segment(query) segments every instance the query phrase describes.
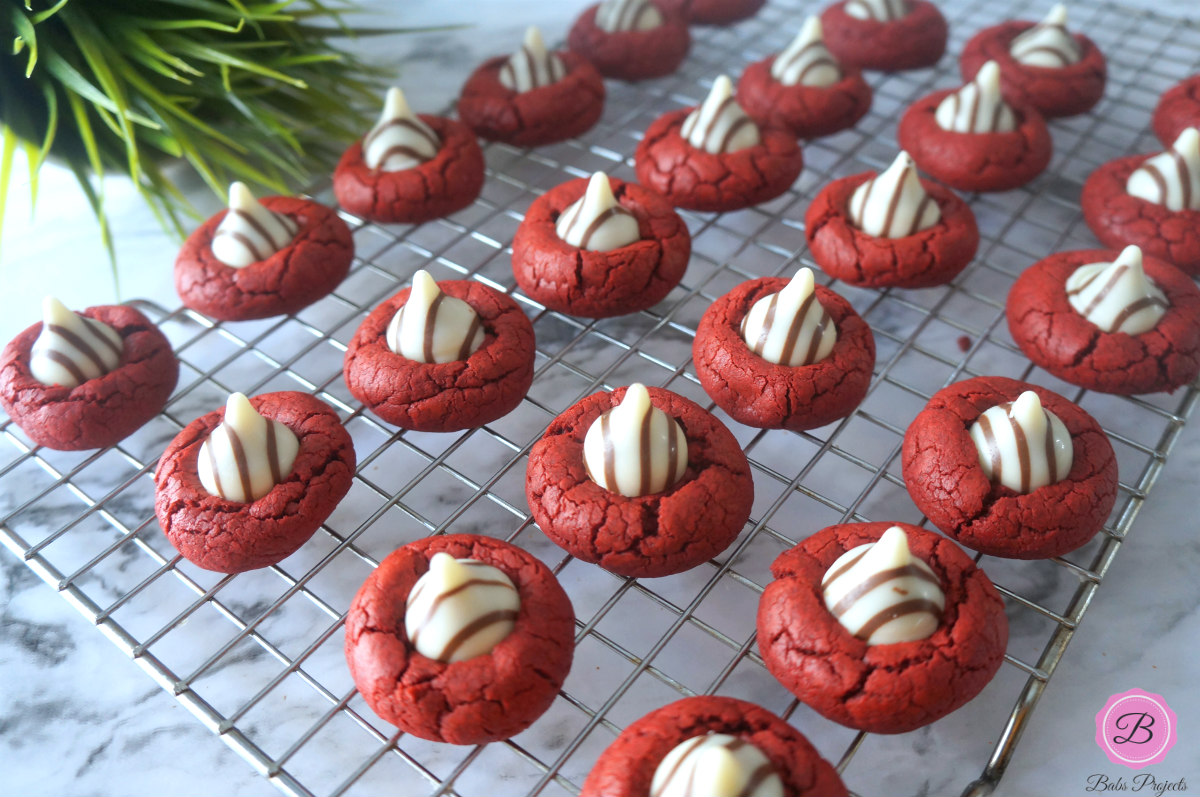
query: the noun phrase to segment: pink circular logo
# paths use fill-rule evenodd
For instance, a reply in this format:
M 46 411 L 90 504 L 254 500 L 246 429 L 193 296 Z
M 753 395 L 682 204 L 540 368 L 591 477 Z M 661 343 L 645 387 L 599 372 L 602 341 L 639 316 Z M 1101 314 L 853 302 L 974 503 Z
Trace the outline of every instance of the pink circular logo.
M 1161 762 L 1176 742 L 1176 716 L 1162 696 L 1136 688 L 1111 696 L 1096 717 L 1096 741 L 1111 762 L 1136 769 Z

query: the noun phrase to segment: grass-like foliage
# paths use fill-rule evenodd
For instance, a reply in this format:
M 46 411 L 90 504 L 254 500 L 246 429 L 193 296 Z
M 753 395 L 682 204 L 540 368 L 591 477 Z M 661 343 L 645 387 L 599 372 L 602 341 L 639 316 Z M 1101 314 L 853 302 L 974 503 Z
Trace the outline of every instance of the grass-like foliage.
M 126 172 L 164 225 L 183 234 L 183 217 L 195 213 L 164 167 L 172 159 L 184 159 L 221 197 L 235 178 L 273 193 L 285 193 L 309 183 L 316 169 L 327 169 L 347 143 L 362 133 L 368 121 L 358 110 L 377 105 L 382 76 L 333 42 L 351 33 L 339 16 L 353 6 L 351 0 L 281 0 L 273 3 L 238 0 L 0 0 L 0 225 L 19 147 L 28 159 L 33 199 L 36 203 L 37 172 L 48 156 L 71 168 L 95 213 L 111 257 L 112 247 L 103 199 L 103 174 L 116 171 Z

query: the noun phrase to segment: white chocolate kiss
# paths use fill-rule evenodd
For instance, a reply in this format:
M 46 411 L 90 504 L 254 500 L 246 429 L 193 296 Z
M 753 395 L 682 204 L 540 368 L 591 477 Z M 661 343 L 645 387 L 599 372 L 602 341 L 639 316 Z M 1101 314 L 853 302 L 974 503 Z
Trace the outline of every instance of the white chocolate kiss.
M 617 406 L 604 413 L 591 424 L 584 439 L 584 464 L 590 478 L 602 488 L 630 498 L 664 491 L 679 481 L 687 467 L 688 456 L 686 436 L 677 421 L 652 404 L 647 390 L 642 384 L 634 383 L 628 387 L 625 395 Z
M 813 15 L 806 19 L 798 35 L 775 59 L 771 67 L 771 76 L 783 85 L 792 86 L 828 87 L 840 81 L 844 75 L 840 66 L 824 44 L 822 24 L 818 16 Z
M 441 148 L 441 141 L 435 132 L 412 112 L 402 91 L 395 86 L 388 90 L 383 111 L 379 120 L 364 139 L 362 151 L 364 164 L 369 168 L 387 172 L 402 171 L 419 165 L 432 159 Z
M 255 410 L 245 395 L 233 392 L 229 397 L 222 423 L 213 430 L 201 446 L 197 461 L 198 476 L 207 493 L 237 502 L 249 502 L 259 499 L 290 474 L 299 450 L 299 440 L 287 426 L 277 421 L 266 419 Z
M 887 22 L 902 18 L 908 14 L 910 9 L 906 0 L 847 0 L 844 6 L 844 10 L 847 15 L 860 19 Z
M 866 234 L 874 237 L 901 238 L 932 227 L 941 219 L 939 204 L 923 189 L 914 161 L 902 150 L 887 170 L 857 187 L 848 202 L 848 212 L 852 223 Z
M 911 553 L 906 533 L 899 526 L 891 526 L 877 542 L 858 546 L 846 552 L 831 565 L 822 580 L 822 591 L 826 607 L 851 634 L 871 645 L 900 643 L 928 638 L 939 626 L 945 604 L 945 597 L 938 578 L 928 564 Z
M 559 57 L 546 49 L 540 30 L 536 27 L 528 27 L 521 48 L 509 58 L 499 71 L 499 80 L 506 87 L 516 92 L 521 93 L 552 84 L 562 79 L 566 74 L 565 66 Z
M 742 321 L 740 331 L 744 341 L 753 353 L 772 363 L 794 367 L 816 363 L 828 357 L 836 342 L 837 336 L 836 326 L 816 296 L 814 275 L 811 269 L 805 267 L 800 269 L 781 291 L 758 299 Z
M 74 313 L 52 296 L 46 296 L 43 301 L 43 327 L 31 349 L 29 365 L 31 376 L 43 385 L 73 388 L 86 381 L 109 373 L 119 365 L 125 344 L 118 332 L 106 324 Z
M 1040 487 L 1055 483 L 1067 477 L 1073 463 L 1073 445 L 1070 435 L 1062 421 L 1054 414 L 1044 409 L 1035 391 L 1024 391 L 1015 401 L 988 408 L 971 426 L 969 432 L 978 452 L 978 460 L 987 478 L 1024 495 Z
M 732 735 L 720 733 L 711 733 L 687 739 L 669 751 L 655 770 L 650 787 L 650 797 L 781 797 L 784 793 L 783 782 L 764 753 L 752 743 Z
M 288 216 L 271 211 L 258 201 L 246 185 L 240 182 L 233 182 L 229 192 L 229 210 L 216 229 L 211 246 L 213 255 L 224 264 L 234 268 L 242 268 L 266 259 L 289 245 L 299 230 L 299 224 Z
M 1168 303 L 1162 291 L 1144 272 L 1142 253 L 1138 247 L 1132 245 L 1125 248 L 1115 261 L 1093 263 L 1080 266 L 1068 278 L 1065 285 L 1069 302 L 1078 313 L 1105 332 L 1119 332 L 1135 335 L 1148 331 L 1154 327 L 1166 312 Z
M 935 112 L 936 123 L 943 129 L 952 132 L 971 133 L 1010 132 L 1016 129 L 1016 117 L 1011 107 L 1001 97 L 999 65 L 994 61 L 988 61 L 981 67 L 973 80 L 944 98 L 939 104 Z
M 1080 62 L 1082 55 L 1078 42 L 1066 31 L 1067 17 L 1066 5 L 1059 3 L 1054 6 L 1042 21 L 1014 38 L 1010 46 L 1010 53 L 1015 60 L 1023 65 L 1049 68 L 1059 68 Z
M 459 559 L 440 551 L 429 560 L 429 570 L 417 580 L 406 600 L 405 629 L 409 640 L 422 656 L 446 663 L 461 661 L 489 653 L 513 631 L 520 607 L 520 596 L 510 578 L 500 569 L 474 559 Z
M 1126 185 L 1126 191 L 1131 195 L 1162 206 L 1171 211 L 1200 210 L 1200 130 L 1193 127 L 1183 130 L 1169 149 L 1145 161 L 1131 173 Z
M 658 8 L 649 0 L 604 0 L 597 9 L 595 20 L 596 27 L 608 33 L 628 31 L 642 31 L 657 28 L 663 24 L 664 19 Z
M 595 172 L 590 179 L 584 195 L 561 212 L 556 225 L 556 233 L 566 244 L 590 251 L 610 251 L 636 242 L 640 237 L 637 218 L 617 201 L 607 175 L 603 172 Z
M 388 326 L 385 339 L 390 350 L 411 360 L 424 363 L 444 363 L 465 360 L 482 345 L 485 335 L 481 320 L 473 308 L 466 301 L 444 294 L 428 272 L 422 269 L 415 272 L 409 296 L 404 305 L 395 313 Z
M 758 127 L 743 110 L 733 97 L 733 86 L 729 76 L 721 75 L 715 81 L 703 103 L 686 117 L 681 128 L 681 136 L 694 147 L 713 154 L 728 153 L 758 145 L 761 141 Z

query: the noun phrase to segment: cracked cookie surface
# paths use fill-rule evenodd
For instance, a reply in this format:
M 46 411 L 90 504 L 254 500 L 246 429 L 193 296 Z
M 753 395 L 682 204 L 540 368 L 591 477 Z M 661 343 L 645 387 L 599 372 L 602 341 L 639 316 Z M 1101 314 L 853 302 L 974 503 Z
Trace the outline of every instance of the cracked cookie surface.
M 940 530 L 967 547 L 986 554 L 1019 559 L 1036 559 L 1061 555 L 1082 546 L 1103 526 L 1115 502 L 1117 487 L 1117 464 L 1112 446 L 1096 421 L 1081 408 L 1051 390 L 1005 377 L 985 376 L 958 382 L 936 393 L 907 429 L 902 448 L 902 471 L 906 487 L 915 504 Z M 1060 418 L 1070 434 L 1074 451 L 1073 467 L 1064 479 L 1022 495 L 989 479 L 979 463 L 978 451 L 969 434 L 969 426 L 988 408 L 1014 400 L 1027 389 L 1036 392 L 1045 408 Z
M 555 187 L 533 201 L 514 237 L 512 263 L 517 282 L 527 295 L 551 309 L 577 316 L 601 318 L 627 314 L 656 305 L 678 284 L 686 269 L 691 250 L 690 236 L 686 224 L 664 197 L 637 184 L 610 178 L 610 184 L 620 205 L 634 214 L 638 223 L 639 241 L 613 250 L 591 251 L 572 246 L 559 237 L 555 228 L 560 213 L 584 195 L 589 180 L 577 179 Z
M 656 0 L 656 4 L 667 10 L 681 15 L 691 23 L 705 25 L 727 25 L 753 15 L 766 4 L 766 0 Z
M 586 8 L 571 28 L 568 38 L 568 47 L 588 60 L 604 76 L 623 80 L 634 81 L 667 75 L 675 71 L 687 55 L 691 41 L 687 26 L 678 13 L 667 12 L 661 25 L 651 29 L 608 32 L 595 25 L 598 4 Z
M 945 52 L 948 36 L 948 23 L 936 6 L 925 0 L 909 0 L 910 11 L 902 18 L 888 22 L 860 19 L 847 14 L 844 8 L 846 2 L 842 0 L 826 8 L 821 15 L 825 45 L 843 67 L 888 71 L 916 69 L 933 66 Z
M 982 30 L 967 42 L 960 57 L 960 72 L 965 81 L 973 80 L 980 67 L 989 60 L 995 60 L 1000 68 L 1002 95 L 1013 102 L 1032 106 L 1045 118 L 1066 117 L 1087 112 L 1102 98 L 1106 81 L 1107 68 L 1105 58 L 1091 39 L 1081 34 L 1070 35 L 1080 47 L 1081 59 L 1076 63 L 1054 68 L 1024 65 L 1012 57 L 1010 50 L 1013 40 L 1022 33 L 1034 27 L 1036 23 L 1013 20 Z
M 1104 332 L 1072 307 L 1066 293 L 1066 279 L 1082 264 L 1115 261 L 1118 251 L 1088 250 L 1057 253 L 1034 264 L 1023 272 L 1009 292 L 1006 307 L 1008 326 L 1014 340 L 1033 362 L 1066 382 L 1102 392 L 1129 395 L 1173 390 L 1194 380 L 1200 372 L 1200 289 L 1179 269 L 1151 257 L 1143 260 L 1145 272 L 1165 294 L 1169 305 L 1164 315 L 1152 329 L 1136 335 Z
M 743 319 L 757 300 L 780 291 L 789 283 L 786 278 L 766 278 L 744 282 L 709 306 L 699 323 L 693 345 L 693 357 L 697 375 L 706 393 L 737 422 L 760 428 L 784 428 L 799 431 L 826 425 L 853 412 L 868 391 L 875 359 L 874 339 L 870 329 L 846 300 L 824 286 L 815 286 L 816 297 L 837 328 L 837 340 L 828 357 L 816 363 L 794 367 L 769 362 L 750 351 L 739 330 Z
M 174 274 L 177 293 L 186 306 L 219 320 L 249 320 L 294 313 L 332 292 L 348 272 L 354 253 L 354 244 L 350 231 L 334 210 L 312 201 L 294 197 L 268 197 L 261 201 L 268 210 L 288 216 L 299 223 L 300 228 L 290 244 L 266 259 L 242 268 L 232 268 L 219 260 L 212 254 L 212 240 L 227 211 L 218 212 L 187 238 L 176 260 Z
M 521 146 L 536 146 L 565 140 L 580 135 L 590 129 L 599 119 L 604 108 L 605 90 L 599 71 L 577 53 L 555 52 L 567 69 L 567 75 L 554 83 L 523 92 L 516 92 L 499 81 L 499 72 L 510 56 L 498 56 L 485 62 L 472 73 L 462 89 L 457 108 L 459 118 L 480 137 Z
M 420 119 L 436 133 L 443 145 L 433 158 L 412 168 L 392 172 L 369 168 L 363 160 L 361 140 L 352 145 L 342 156 L 333 177 L 334 192 L 340 205 L 347 210 L 363 218 L 379 222 L 415 224 L 446 216 L 471 204 L 479 194 L 484 181 L 484 157 L 473 132 L 459 121 L 421 114 Z
M 678 745 L 689 739 L 711 733 L 727 734 L 753 744 L 765 755 L 782 782 L 784 794 L 794 797 L 841 797 L 847 794 L 846 788 L 832 766 L 824 760 L 804 735 L 776 715 L 753 703 L 728 697 L 698 696 L 681 699 L 649 713 L 627 727 L 599 757 L 585 781 L 581 793 L 582 797 L 644 797 L 650 793 L 655 771 L 664 758 Z
M 782 194 L 795 182 L 803 167 L 802 152 L 793 135 L 782 128 L 762 126 L 760 144 L 733 152 L 713 154 L 692 146 L 681 135 L 682 124 L 693 108 L 684 108 L 664 114 L 649 126 L 635 153 L 635 169 L 640 182 L 663 195 L 677 207 L 703 211 L 731 211 L 759 204 Z
M 383 719 L 422 739 L 455 744 L 477 744 L 508 738 L 527 728 L 552 704 L 570 669 L 574 648 L 575 619 L 570 600 L 549 569 L 531 555 L 509 543 L 476 535 L 451 534 L 420 539 L 395 550 L 370 574 L 352 601 L 346 620 L 345 654 L 353 680 L 371 709 Z M 503 571 L 519 593 L 520 603 L 514 629 L 487 654 L 446 664 L 418 653 L 409 640 L 404 621 L 407 597 L 419 578 L 429 569 L 429 559 L 438 552 L 477 560 Z
M 940 220 L 931 227 L 901 238 L 876 237 L 866 234 L 851 222 L 848 211 L 849 201 L 858 186 L 875 177 L 875 173 L 865 173 L 836 180 L 825 187 L 814 199 L 805 214 L 805 234 L 814 259 L 826 273 L 841 280 L 858 286 L 918 288 L 947 284 L 970 263 L 978 248 L 979 234 L 974 215 L 969 206 L 949 189 L 932 181 L 922 179 L 921 184 L 926 193 L 938 203 Z
M 442 363 L 418 363 L 392 351 L 386 343 L 386 330 L 394 315 L 407 301 L 411 288 L 405 288 L 375 308 L 357 329 L 346 351 L 343 373 L 350 392 L 380 418 L 404 428 L 432 432 L 454 431 L 478 426 L 504 416 L 518 405 L 532 384 L 535 352 L 534 328 L 514 299 L 477 281 L 438 281 L 438 287 L 445 295 L 464 300 L 478 315 L 484 330 L 483 343 L 466 359 Z
M 631 498 L 607 491 L 588 478 L 583 457 L 584 438 L 593 421 L 620 402 L 626 388 L 589 395 L 559 415 L 531 450 L 526 476 L 526 496 L 535 521 L 550 539 L 578 558 L 624 576 L 655 577 L 682 572 L 717 555 L 733 542 L 748 519 L 753 498 L 753 484 L 747 459 L 733 435 L 715 417 L 690 400 L 661 388 L 647 387 L 653 404 L 679 423 L 688 441 L 688 466 L 681 480 L 664 492 Z
M 1052 141 L 1045 122 L 1037 112 L 1027 106 L 1011 105 L 1018 119 L 1018 127 L 1010 132 L 978 133 L 961 133 L 942 129 L 934 118 L 938 104 L 956 89 L 947 89 L 930 94 L 914 103 L 902 116 L 897 133 L 900 147 L 909 153 L 922 171 L 956 189 L 981 192 L 1010 190 L 1028 183 L 1041 173 L 1049 163 L 1052 152 Z
M 44 385 L 33 377 L 29 366 L 31 350 L 42 329 L 41 321 L 29 327 L 7 344 L 0 356 L 0 404 L 13 420 L 35 443 L 57 450 L 83 450 L 113 445 L 134 432 L 164 407 L 178 380 L 179 364 L 169 342 L 160 330 L 138 310 L 122 305 L 89 307 L 80 314 L 113 327 L 121 338 L 123 347 L 119 365 L 107 374 L 85 381 L 73 388 Z
M 186 559 L 205 569 L 231 574 L 272 565 L 289 556 L 312 536 L 350 489 L 356 461 L 352 440 L 331 407 L 307 393 L 284 391 L 250 397 L 250 402 L 262 417 L 282 423 L 296 435 L 300 447 L 290 474 L 259 499 L 247 503 L 232 501 L 210 494 L 201 483 L 196 467 L 200 448 L 225 417 L 223 408 L 194 420 L 175 437 L 162 455 L 155 473 L 155 513 L 166 537 Z
M 1167 147 L 1171 147 L 1181 132 L 1188 127 L 1200 127 L 1200 75 L 1194 75 L 1169 88 L 1160 98 L 1155 108 L 1152 119 L 1153 128 L 1160 141 Z
M 820 714 L 847 727 L 878 733 L 904 733 L 931 723 L 967 703 L 986 686 L 1002 663 L 1009 632 L 1002 599 L 988 578 L 957 545 L 935 533 L 905 523 L 875 522 L 834 525 L 818 532 L 777 558 L 770 569 L 776 580 L 767 586 L 758 605 L 758 645 L 768 669 L 789 691 Z M 876 541 L 893 525 L 904 529 L 912 554 L 930 565 L 945 596 L 945 609 L 936 631 L 925 639 L 901 643 L 870 645 L 849 633 L 826 607 L 820 584 L 830 566 L 847 550 Z
M 1105 246 L 1118 249 L 1130 244 L 1138 245 L 1146 255 L 1164 260 L 1195 277 L 1200 277 L 1200 211 L 1187 209 L 1176 211 L 1129 194 L 1125 186 L 1132 171 L 1155 154 L 1146 154 L 1116 159 L 1100 166 L 1088 178 L 1083 187 L 1080 202 L 1087 225 Z
M 737 84 L 737 102 L 758 123 L 785 128 L 799 138 L 814 138 L 829 135 L 852 126 L 868 112 L 872 100 L 872 91 L 857 69 L 845 69 L 842 79 L 827 87 L 798 85 L 787 86 L 770 75 L 775 55 L 748 65 Z

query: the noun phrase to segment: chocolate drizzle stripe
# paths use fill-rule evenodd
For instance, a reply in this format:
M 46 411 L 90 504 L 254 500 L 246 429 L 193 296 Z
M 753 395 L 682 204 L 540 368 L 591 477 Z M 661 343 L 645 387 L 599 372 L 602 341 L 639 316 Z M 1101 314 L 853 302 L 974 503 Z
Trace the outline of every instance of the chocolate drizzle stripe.
M 1115 269 L 1109 279 L 1092 298 L 1082 313 L 1087 318 L 1103 301 L 1114 288 L 1124 275 L 1129 269 L 1129 265 L 1123 264 Z
M 753 771 L 745 784 L 740 790 L 742 794 L 751 795 L 770 777 L 776 774 L 773 765 L 768 761 L 761 764 Z
M 1044 453 L 1047 463 L 1049 482 L 1052 484 L 1058 481 L 1057 466 L 1057 458 L 1055 454 L 1055 443 L 1051 419 L 1048 413 L 1043 410 L 1043 415 L 1045 416 L 1046 432 L 1044 436 Z
M 719 148 L 719 152 L 727 152 L 730 144 L 733 138 L 742 128 L 753 124 L 752 120 L 746 116 L 742 116 L 728 127 L 720 143 Z
M 914 215 L 906 232 L 906 236 L 912 235 L 919 231 L 921 223 L 925 215 L 927 209 L 934 200 L 930 195 L 926 194 L 922 199 Z
M 536 87 L 543 85 L 537 70 L 538 63 L 532 51 L 526 46 L 522 44 L 521 52 L 525 58 L 531 86 Z
M 1032 55 L 1040 53 L 1046 54 L 1055 57 L 1059 62 L 1059 67 L 1064 66 L 1070 63 L 1070 56 L 1073 54 L 1053 45 L 1046 44 L 1033 47 L 1025 50 L 1018 56 L 1018 60 L 1027 58 Z M 1048 27 L 1059 27 L 1057 26 L 1045 26 Z
M 856 638 L 866 641 L 880 628 L 893 620 L 903 616 L 919 613 L 927 613 L 931 614 L 940 621 L 942 610 L 935 602 L 924 599 L 911 599 L 894 605 L 882 610 L 868 620 L 855 634 Z
M 809 314 L 812 305 L 815 299 L 815 291 L 807 296 L 801 304 L 788 327 L 784 344 L 779 360 L 780 364 L 789 364 L 791 360 L 804 322 Z
M 903 577 L 912 577 L 932 584 L 940 588 L 940 584 L 937 578 L 923 568 L 916 564 L 910 564 L 877 572 L 852 587 L 842 597 L 830 610 L 833 615 L 839 618 L 849 610 L 868 593 L 879 586 Z
M 1176 167 L 1181 188 L 1181 204 L 1182 209 L 1189 209 L 1191 205 L 1191 180 L 1187 162 L 1181 153 L 1173 149 L 1169 150 Z
M 1010 425 L 1017 451 L 1020 481 L 1020 493 L 1029 493 L 1031 474 L 1031 463 L 1029 442 L 1024 429 L 1009 413 L 1012 405 L 1010 403 L 1006 409 L 1006 417 Z
M 215 446 L 211 435 L 206 446 L 208 460 L 215 489 L 217 494 L 224 499 L 226 495 L 221 482 L 218 458 L 215 452 Z
M 244 234 L 238 231 L 226 230 L 218 230 L 214 238 L 225 236 L 231 237 L 244 247 L 250 254 L 254 262 L 258 262 L 264 259 L 264 257 L 250 239 Z
M 713 134 L 715 128 L 725 111 L 734 101 L 734 97 L 730 96 L 724 99 L 713 112 L 702 132 L 701 141 L 707 143 L 710 138 Z
M 86 317 L 80 316 L 84 322 L 94 333 L 100 344 L 106 348 L 119 360 L 123 352 L 123 342 L 119 344 L 113 342 L 105 332 L 102 323 Z
M 90 361 L 101 374 L 106 373 L 108 369 L 98 352 L 82 337 L 66 327 L 55 324 L 49 324 L 47 329 L 60 337 L 73 347 L 85 358 Z
M 640 420 L 639 439 L 639 495 L 648 495 L 651 491 L 652 464 L 651 455 L 651 430 L 653 414 L 653 408 L 649 408 L 642 416 Z
M 1140 311 L 1149 307 L 1156 306 L 1166 309 L 1168 305 L 1165 301 L 1152 296 L 1145 296 L 1125 306 L 1116 317 L 1110 327 L 1110 332 L 1120 332 L 1127 320 Z
M 979 416 L 978 423 L 985 441 L 986 453 L 990 462 L 991 476 L 992 480 L 999 482 L 1002 476 L 1002 460 L 998 441 L 991 423 L 986 414 Z
M 242 210 L 234 209 L 229 211 L 244 221 L 270 247 L 272 251 L 278 251 L 287 242 L 277 242 L 274 238 L 259 221 L 250 214 Z M 278 218 L 278 214 L 273 214 Z
M 805 358 L 805 364 L 811 364 L 815 362 L 821 344 L 822 344 L 826 328 L 830 320 L 829 316 L 821 308 L 818 313 L 817 322 L 812 331 L 810 338 L 809 346 Z
M 668 448 L 668 465 L 666 485 L 664 489 L 671 487 L 676 483 L 679 464 L 681 447 L 686 451 L 686 439 L 682 429 L 676 421 L 669 424 L 670 430 Z
M 239 436 L 231 426 L 223 424 L 235 463 L 242 490 L 242 500 L 248 502 L 253 500 L 253 496 L 248 463 L 244 447 Z
M 443 603 L 452 597 L 466 590 L 476 586 L 491 585 L 514 592 L 508 583 L 496 579 L 480 578 L 471 578 L 451 589 L 440 593 L 432 600 L 424 616 L 419 622 L 416 629 L 410 629 L 414 636 L 431 622 Z M 426 580 L 410 593 L 406 606 L 411 606 L 417 601 L 430 582 Z
M 658 789 L 651 792 L 651 797 L 660 797 L 666 792 L 682 766 L 699 745 L 703 744 L 706 738 L 705 736 L 696 736 L 682 744 L 687 746 L 682 750 L 672 766 L 665 775 Z
M 580 243 L 580 248 L 586 248 L 590 242 L 592 238 L 609 219 L 622 215 L 631 216 L 632 214 L 621 206 L 612 206 L 596 216 L 584 231 Z M 568 228 L 574 227 L 582 214 L 582 211 L 576 214 Z
M 822 66 L 828 66 L 838 70 L 838 64 L 831 57 L 819 56 L 810 61 L 801 71 L 796 80 L 797 84 L 806 85 L 805 80 L 811 71 Z M 814 42 L 802 50 L 802 53 L 817 44 Z
M 869 548 L 865 548 L 833 571 L 826 573 L 821 584 L 822 588 L 832 583 L 839 578 L 851 568 L 868 552 Z
M 266 426 L 266 452 L 268 464 L 271 472 L 273 484 L 278 484 L 282 481 L 281 466 L 278 454 L 277 434 L 275 422 L 268 418 L 265 418 Z
M 891 195 L 889 199 L 885 215 L 883 230 L 883 235 L 890 235 L 903 193 L 903 186 L 905 177 L 903 174 L 900 180 L 893 186 Z
M 433 300 L 427 310 L 423 330 L 423 354 L 424 362 L 429 363 L 434 362 L 433 346 L 437 323 L 437 315 L 440 307 L 446 295 L 440 292 Z
M 1098 269 L 1088 276 L 1081 284 L 1074 288 L 1067 291 L 1067 296 L 1075 296 L 1084 292 L 1094 281 L 1100 277 L 1103 272 L 1103 269 Z
M 477 314 L 473 314 L 471 322 L 458 352 L 457 360 L 463 361 L 467 359 L 472 352 L 471 348 L 475 338 L 482 325 L 481 319 Z
M 476 635 L 491 625 L 512 621 L 515 622 L 518 616 L 518 612 L 514 610 L 500 610 L 488 613 L 476 619 L 457 632 L 446 644 L 436 658 L 442 661 L 449 661 L 458 649 Z
M 70 358 L 66 355 L 58 351 L 51 349 L 38 349 L 37 352 L 51 361 L 57 364 L 67 371 L 77 384 L 81 384 L 87 380 L 87 378 L 75 361 Z
M 427 156 L 410 146 L 401 144 L 397 144 L 390 147 L 381 155 L 378 161 L 377 169 L 381 169 L 391 157 L 398 155 L 406 156 L 418 162 L 424 162 L 428 160 Z
M 616 456 L 615 445 L 611 428 L 611 410 L 601 415 L 601 435 L 604 452 L 604 486 L 611 491 L 615 491 L 617 487 L 615 465 Z
M 440 148 L 440 143 L 433 133 L 411 119 L 403 118 L 389 119 L 386 123 L 375 127 L 364 139 L 363 149 L 368 147 L 385 132 L 393 128 L 400 127 L 411 131 L 419 136 L 435 151 Z M 429 156 L 419 155 L 421 160 L 425 160 Z
M 861 197 L 855 214 L 858 218 L 858 226 L 862 227 L 865 222 L 865 212 L 871 195 L 877 184 L 878 175 L 867 181 L 865 189 L 860 196 Z
M 1168 196 L 1168 186 L 1165 177 L 1155 164 L 1147 163 L 1141 167 L 1143 171 L 1149 175 L 1154 182 L 1157 190 L 1159 199 L 1156 204 L 1166 204 Z
M 778 293 L 770 295 L 758 338 L 753 349 L 753 353 L 761 357 L 765 349 L 773 325 L 779 299 Z
M 995 132 L 999 130 L 1001 117 L 1003 109 L 1003 105 L 999 102 L 997 102 L 994 107 L 990 124 L 986 132 Z
M 978 86 L 972 93 L 968 114 L 968 123 L 967 132 L 978 132 L 977 123 L 977 118 L 982 93 Z

